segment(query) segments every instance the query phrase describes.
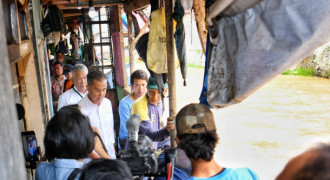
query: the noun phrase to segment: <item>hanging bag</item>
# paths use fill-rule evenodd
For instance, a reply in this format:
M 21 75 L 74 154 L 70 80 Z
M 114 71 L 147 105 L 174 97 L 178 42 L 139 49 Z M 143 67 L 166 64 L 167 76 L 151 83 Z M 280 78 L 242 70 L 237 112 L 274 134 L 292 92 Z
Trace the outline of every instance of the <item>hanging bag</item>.
M 165 12 L 165 8 L 161 8 L 157 10 L 156 10 L 151 13 L 151 22 L 149 36 L 148 44 L 147 57 L 147 67 L 154 72 L 158 74 L 167 73 L 167 60 L 166 37 L 166 33 Z M 179 66 L 179 61 L 177 55 L 175 44 L 173 44 L 175 50 L 173 51 L 175 59 L 175 67 L 178 68 Z M 173 21 L 173 26 L 175 30 L 176 25 L 175 21 Z

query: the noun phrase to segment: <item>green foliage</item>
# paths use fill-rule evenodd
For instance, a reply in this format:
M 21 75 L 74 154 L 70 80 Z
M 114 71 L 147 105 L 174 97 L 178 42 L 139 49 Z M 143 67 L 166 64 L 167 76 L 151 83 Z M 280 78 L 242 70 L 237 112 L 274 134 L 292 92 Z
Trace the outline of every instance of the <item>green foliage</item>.
M 330 45 L 329 45 L 327 46 L 326 46 L 324 51 L 325 51 L 329 52 L 330 50 Z
M 193 68 L 199 68 L 204 69 L 204 65 L 199 65 L 190 63 L 189 65 L 188 63 L 188 67 Z
M 328 69 L 327 74 L 326 72 L 325 78 L 329 78 L 330 80 L 330 69 Z
M 315 76 L 315 70 L 314 68 L 308 69 L 299 68 L 292 70 L 288 70 L 282 73 L 282 75 L 293 75 L 308 76 Z
M 188 50 L 191 52 L 195 52 L 199 55 L 201 59 L 204 57 L 204 53 L 202 49 L 195 49 L 193 50 Z

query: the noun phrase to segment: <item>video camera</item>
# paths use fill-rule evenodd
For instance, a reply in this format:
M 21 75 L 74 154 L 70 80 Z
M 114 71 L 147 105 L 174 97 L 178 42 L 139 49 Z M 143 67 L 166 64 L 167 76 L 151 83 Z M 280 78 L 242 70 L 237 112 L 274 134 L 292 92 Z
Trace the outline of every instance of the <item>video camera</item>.
M 152 140 L 148 136 L 144 135 L 138 135 L 139 128 L 140 124 L 140 115 L 134 114 L 127 120 L 126 124 L 128 132 L 128 138 L 129 146 L 127 150 L 122 150 L 118 152 L 118 158 L 126 162 L 130 168 L 133 175 L 139 176 L 141 179 L 145 176 L 151 177 L 152 176 L 159 176 L 166 177 L 170 175 L 172 178 L 173 174 L 174 165 L 173 165 L 176 154 L 176 149 L 164 149 L 165 155 L 165 161 L 159 162 L 157 158 L 157 151 L 152 148 Z

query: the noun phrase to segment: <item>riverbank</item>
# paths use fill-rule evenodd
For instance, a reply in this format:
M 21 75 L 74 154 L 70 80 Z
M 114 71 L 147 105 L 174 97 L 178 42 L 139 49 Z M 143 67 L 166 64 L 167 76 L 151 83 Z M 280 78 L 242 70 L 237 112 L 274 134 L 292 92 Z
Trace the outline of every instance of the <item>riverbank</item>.
M 282 73 L 282 75 L 290 75 L 311 76 L 315 76 L 319 77 L 328 78 L 330 79 L 330 43 L 328 43 L 323 46 L 322 46 L 311 53 L 305 58 L 300 62 L 288 70 Z
M 315 71 L 315 69 L 313 68 L 307 69 L 301 68 L 297 68 L 295 69 L 291 69 L 286 71 L 281 74 L 284 75 L 291 75 L 306 76 L 316 76 Z

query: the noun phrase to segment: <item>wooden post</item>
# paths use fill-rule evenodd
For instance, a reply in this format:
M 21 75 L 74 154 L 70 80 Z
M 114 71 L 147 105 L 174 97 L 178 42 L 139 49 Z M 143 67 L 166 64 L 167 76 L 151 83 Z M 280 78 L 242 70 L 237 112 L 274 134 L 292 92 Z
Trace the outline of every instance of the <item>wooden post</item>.
M 119 9 L 118 5 L 114 5 L 109 7 L 110 13 L 110 25 L 113 47 L 114 62 L 115 68 L 115 74 L 116 84 L 119 85 L 123 88 L 127 87 L 126 70 L 125 60 L 121 59 L 123 58 L 122 53 L 123 53 L 120 36 L 122 32 L 120 32 L 121 28 L 120 27 L 121 25 L 119 19 L 121 19 L 121 16 L 119 16 Z M 121 94 L 119 97 L 120 97 L 121 100 Z
M 101 54 L 101 58 L 102 68 L 102 72 L 104 72 L 104 63 L 103 50 L 103 46 L 102 45 L 100 46 Z M 99 24 L 99 29 L 100 39 L 100 43 L 102 44 L 103 43 L 102 32 L 102 26 L 103 25 Z M 101 12 L 99 9 L 98 14 L 99 19 L 101 19 Z
M 206 48 L 207 30 L 205 24 L 205 1 L 207 0 L 195 0 L 197 1 L 193 1 L 193 6 L 195 17 L 197 28 L 200 40 L 203 49 L 204 55 L 206 52 Z
M 122 59 L 123 68 L 125 69 L 124 74 L 125 72 L 124 76 L 125 78 L 127 73 L 126 69 L 125 54 L 123 50 L 124 50 L 124 39 L 122 25 L 123 24 L 122 20 L 121 16 L 122 18 L 122 13 L 123 5 L 118 5 L 118 15 L 119 19 L 118 17 L 119 23 L 119 30 L 120 34 L 119 32 L 120 39 Z M 128 84 L 126 81 L 124 89 L 125 88 L 130 89 L 128 88 Z
M 1 9 L 5 7 L 1 3 L 5 1 L 0 1 L 0 20 L 0 34 L 3 34 L 0 37 L 0 52 L 1 56 L 0 63 L 1 61 L 0 72 L 0 87 L 1 91 L 0 96 L 0 141 L 0 179 L 13 180 L 20 179 L 24 180 L 27 178 L 24 160 L 22 142 L 20 135 L 17 118 L 15 106 L 15 102 L 12 88 L 10 67 L 9 64 L 8 52 L 6 39 L 5 24 L 3 12 L 5 12 Z
M 177 113 L 176 104 L 176 82 L 175 67 L 174 50 L 174 46 L 173 19 L 173 15 L 172 17 L 173 11 L 173 1 L 171 0 L 166 0 L 165 3 L 166 26 L 166 39 L 167 57 L 168 75 L 169 95 L 169 103 L 170 117 L 175 117 L 176 113 Z M 175 129 L 170 132 L 171 140 L 171 146 L 172 148 L 176 147 L 175 136 L 176 138 L 176 131 Z
M 148 26 L 150 22 L 150 20 L 149 18 L 143 27 L 138 35 L 137 35 L 132 43 L 132 44 L 129 45 L 130 48 L 133 48 L 134 51 L 135 45 L 140 38 L 141 36 L 145 34 L 145 31 Z
M 130 73 L 131 75 L 134 71 L 134 53 L 133 55 L 134 50 L 134 46 L 132 46 L 133 40 L 133 32 L 132 23 L 133 25 L 132 17 L 132 13 L 131 11 L 127 13 L 128 30 L 129 50 L 129 57 L 130 69 Z

